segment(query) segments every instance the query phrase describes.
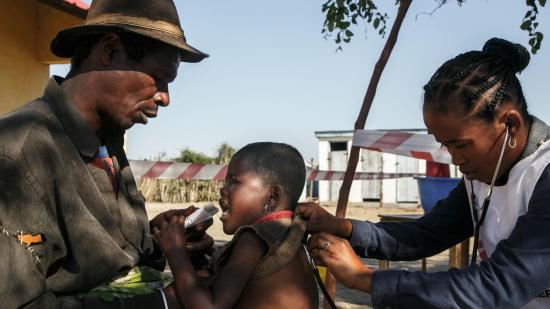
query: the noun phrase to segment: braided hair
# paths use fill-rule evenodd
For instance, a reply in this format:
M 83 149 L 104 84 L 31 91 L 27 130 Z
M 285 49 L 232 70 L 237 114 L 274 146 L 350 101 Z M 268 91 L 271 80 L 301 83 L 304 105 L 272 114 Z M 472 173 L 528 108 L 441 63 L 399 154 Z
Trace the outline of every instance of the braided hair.
M 424 111 L 428 108 L 440 111 L 449 111 L 451 106 L 466 115 L 471 115 L 489 121 L 494 119 L 496 109 L 503 103 L 511 103 L 521 114 L 524 119 L 530 118 L 520 82 L 515 75 L 520 72 L 527 66 L 530 60 L 529 52 L 521 44 L 515 44 L 503 39 L 493 38 L 486 42 L 481 51 L 470 51 L 459 55 L 443 64 L 435 73 L 424 87 Z

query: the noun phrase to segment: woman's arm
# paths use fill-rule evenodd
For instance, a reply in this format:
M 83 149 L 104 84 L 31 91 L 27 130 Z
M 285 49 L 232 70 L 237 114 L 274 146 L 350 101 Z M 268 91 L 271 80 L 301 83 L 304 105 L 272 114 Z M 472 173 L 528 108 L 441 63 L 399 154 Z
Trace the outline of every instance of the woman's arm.
M 349 239 L 352 246 L 359 255 L 373 258 L 395 260 L 416 260 L 434 255 L 455 245 L 473 235 L 473 225 L 464 180 L 461 180 L 458 186 L 453 189 L 445 199 L 440 200 L 432 210 L 419 219 L 409 222 L 385 222 L 375 223 L 352 220 L 353 231 Z
M 154 229 L 155 234 L 159 240 L 160 245 L 164 252 L 174 276 L 176 291 L 182 305 L 186 308 L 231 308 L 236 304 L 255 268 L 258 262 L 267 249 L 263 241 L 252 232 L 244 232 L 241 236 L 233 249 L 232 254 L 227 264 L 216 278 L 211 287 L 206 286 L 195 273 L 186 250 L 184 231 L 183 225 L 185 220 L 184 216 L 175 217 L 168 223 L 161 225 L 160 229 Z
M 547 272 L 550 267 L 550 172 L 548 166 L 536 185 L 529 204 L 529 209 L 526 215 L 519 217 L 514 229 L 508 238 L 498 243 L 496 249 L 488 260 L 464 269 L 451 269 L 447 271 L 434 273 L 412 272 L 396 270 L 379 271 L 366 270 L 364 266 L 358 267 L 346 250 L 331 245 L 327 246 L 336 250 L 325 250 L 325 237 L 317 236 L 315 242 L 310 244 L 312 255 L 326 264 L 334 275 L 346 274 L 346 278 L 337 278 L 351 287 L 371 293 L 373 303 L 375 308 L 389 307 L 394 308 L 518 308 L 538 296 L 547 298 L 550 294 L 546 292 L 550 286 L 550 277 Z M 345 248 L 346 240 L 335 241 L 329 238 L 332 242 L 342 244 Z
M 312 203 L 302 204 L 297 207 L 295 214 L 306 218 L 307 230 L 310 234 L 325 232 L 348 240 L 359 255 L 366 257 L 393 260 L 416 260 L 436 254 L 470 237 L 473 233 L 473 226 L 466 189 L 462 179 L 458 186 L 444 199 L 438 202 L 436 206 L 428 213 L 419 219 L 409 222 L 382 222 L 378 223 L 340 218 L 333 216 L 319 206 Z

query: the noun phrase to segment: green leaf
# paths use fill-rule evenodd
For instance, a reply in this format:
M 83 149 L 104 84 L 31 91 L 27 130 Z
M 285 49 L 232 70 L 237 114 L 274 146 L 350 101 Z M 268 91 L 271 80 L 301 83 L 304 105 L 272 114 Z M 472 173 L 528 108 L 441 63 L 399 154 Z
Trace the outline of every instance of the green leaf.
M 529 30 L 531 27 L 531 22 L 530 20 L 526 20 L 521 24 L 520 29 L 525 30 Z
M 357 4 L 353 3 L 349 6 L 350 11 L 353 12 L 357 10 Z
M 376 18 L 373 23 L 374 28 L 377 29 L 380 23 L 380 19 L 378 18 Z
M 346 29 L 350 26 L 350 22 L 341 22 L 340 24 L 339 22 L 338 28 L 342 29 L 340 30 L 344 30 Z
M 354 35 L 353 32 L 349 31 L 351 30 L 347 30 L 346 29 L 345 34 L 347 37 L 352 37 Z
M 529 46 L 534 47 L 537 42 L 537 39 L 533 38 L 530 38 L 529 41 Z M 532 49 L 531 50 L 532 52 Z
M 382 28 L 378 31 L 379 35 L 383 35 L 384 33 L 384 28 Z
M 542 41 L 544 37 L 542 33 L 541 32 L 537 32 L 532 35 L 531 34 L 531 39 L 529 40 L 529 44 L 532 48 L 531 49 L 532 54 L 536 54 L 539 49 L 540 49 Z
M 338 7 L 343 7 L 344 5 L 344 0 L 336 0 L 336 3 Z
M 539 0 L 539 4 L 544 7 L 546 3 L 546 0 Z

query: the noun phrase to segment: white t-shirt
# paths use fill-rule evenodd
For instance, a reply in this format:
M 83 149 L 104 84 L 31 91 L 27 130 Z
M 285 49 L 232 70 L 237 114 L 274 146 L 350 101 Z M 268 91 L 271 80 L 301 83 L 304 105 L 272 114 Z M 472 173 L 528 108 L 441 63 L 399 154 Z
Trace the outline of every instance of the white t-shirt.
M 488 208 L 485 220 L 481 226 L 478 245 L 478 261 L 487 260 L 492 254 L 501 240 L 508 238 L 515 226 L 519 216 L 526 215 L 533 191 L 542 173 L 550 162 L 550 140 L 540 146 L 535 152 L 519 161 L 511 170 L 506 184 L 502 186 L 494 186 L 490 204 Z M 478 205 L 483 205 L 484 200 L 489 190 L 490 185 L 477 181 L 470 182 L 466 180 L 466 187 L 469 199 L 471 199 L 472 185 Z M 541 295 L 522 307 L 524 309 L 535 309 L 550 308 L 550 288 L 545 291 L 541 291 Z M 481 216 L 481 208 L 477 212 L 478 219 Z M 548 275 L 550 277 L 550 268 Z M 472 220 L 474 215 L 472 212 Z

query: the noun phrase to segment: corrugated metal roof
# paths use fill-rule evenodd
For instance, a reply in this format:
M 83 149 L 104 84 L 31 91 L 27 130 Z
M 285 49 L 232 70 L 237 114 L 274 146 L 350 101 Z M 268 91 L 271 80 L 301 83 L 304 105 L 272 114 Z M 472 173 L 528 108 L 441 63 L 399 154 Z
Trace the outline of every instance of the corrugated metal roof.
M 64 0 L 64 1 L 77 7 L 84 10 L 88 10 L 90 5 L 80 0 Z
M 77 17 L 84 19 L 86 18 L 88 9 L 89 9 L 89 5 L 81 0 L 37 0 L 44 4 L 60 10 Z

